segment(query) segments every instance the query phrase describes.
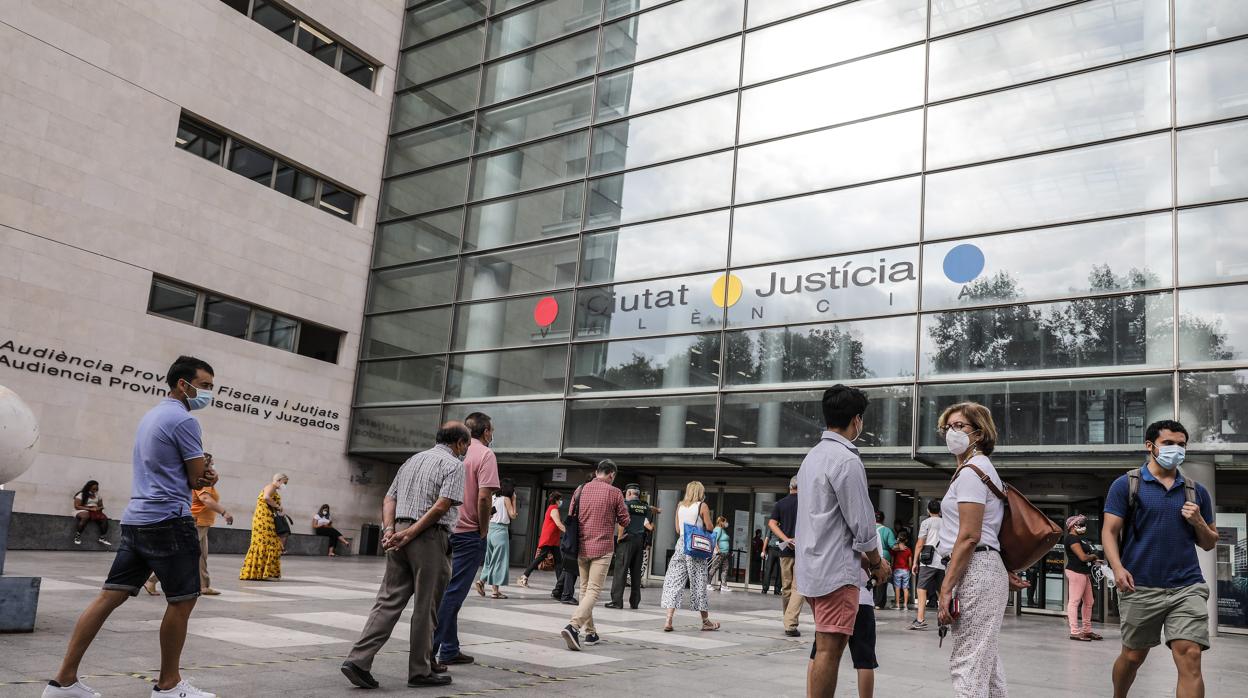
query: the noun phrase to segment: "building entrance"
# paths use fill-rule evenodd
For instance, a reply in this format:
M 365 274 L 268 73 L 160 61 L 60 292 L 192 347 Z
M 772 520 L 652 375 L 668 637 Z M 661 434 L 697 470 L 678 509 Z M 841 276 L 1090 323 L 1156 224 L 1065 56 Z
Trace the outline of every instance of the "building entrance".
M 1024 573 L 1025 579 L 1031 583 L 1031 587 L 1016 594 L 1014 601 L 1017 612 L 1045 615 L 1066 615 L 1070 589 L 1064 574 L 1068 553 L 1063 539 L 1048 554 Z M 1087 531 L 1084 538 L 1091 542 L 1095 553 L 1103 559 L 1103 549 L 1101 543 L 1101 531 L 1103 498 L 1092 498 L 1069 502 L 1035 502 L 1036 506 L 1063 528 L 1068 517 L 1078 514 L 1087 516 Z M 1097 581 L 1094 574 L 1092 620 L 1102 624 L 1108 619 L 1117 623 L 1117 598 L 1113 589 L 1107 589 L 1103 581 Z

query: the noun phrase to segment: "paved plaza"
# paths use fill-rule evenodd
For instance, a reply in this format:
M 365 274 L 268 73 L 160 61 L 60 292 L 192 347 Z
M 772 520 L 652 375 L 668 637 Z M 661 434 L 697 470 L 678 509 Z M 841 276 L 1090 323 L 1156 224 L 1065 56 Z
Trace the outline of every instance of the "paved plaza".
M 647 588 L 639 611 L 596 609 L 603 643 L 580 653 L 569 652 L 557 634 L 572 610 L 549 599 L 553 575 L 538 572 L 531 589 L 505 588 L 506 601 L 470 596 L 460 618 L 460 640 L 477 665 L 452 667 L 453 685 L 443 689 L 414 689 L 405 687 L 407 625 L 401 625 L 373 668 L 383 687 L 374 694 L 548 696 L 553 695 L 802 696 L 812 631 L 810 615 L 802 617 L 802 638 L 786 638 L 781 629 L 778 597 L 749 593 L 711 594 L 712 616 L 724 625 L 718 633 L 700 632 L 696 613 L 681 612 L 674 633 L 663 633 L 657 581 Z M 358 694 L 337 670 L 369 611 L 384 566 L 380 558 L 285 558 L 282 582 L 237 582 L 240 556 L 221 555 L 211 558 L 214 584 L 224 595 L 199 599 L 183 659 L 185 676 L 226 698 L 275 695 L 306 697 Z M 111 554 L 10 551 L 7 574 L 44 576 L 36 633 L 0 636 L 0 696 L 36 696 L 57 665 L 73 623 L 107 572 Z M 1097 628 L 1107 639 L 1099 643 L 1070 642 L 1061 618 L 1009 616 L 1002 637 L 1012 697 L 1109 696 L 1109 669 L 1119 647 L 1116 627 Z M 91 685 L 111 697 L 146 696 L 157 664 L 157 632 L 164 601 L 144 593 L 117 610 L 88 653 L 82 668 Z M 880 615 L 876 696 L 951 696 L 946 667 L 949 645 L 938 649 L 936 631 L 905 631 L 910 615 L 888 610 Z M 1209 696 L 1243 696 L 1248 685 L 1248 638 L 1222 636 L 1204 659 Z M 1173 696 L 1174 668 L 1165 651 L 1156 653 L 1142 671 L 1133 696 Z M 838 696 L 857 695 L 847 653 Z

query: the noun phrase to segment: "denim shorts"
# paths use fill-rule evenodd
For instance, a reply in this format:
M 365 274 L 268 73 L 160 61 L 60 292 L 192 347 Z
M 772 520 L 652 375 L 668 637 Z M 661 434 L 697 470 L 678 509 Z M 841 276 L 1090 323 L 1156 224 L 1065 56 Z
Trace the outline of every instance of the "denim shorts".
M 103 589 L 127 592 L 134 597 L 153 572 L 161 584 L 168 602 L 173 603 L 193 599 L 200 595 L 199 557 L 200 551 L 196 526 L 193 517 L 181 517 L 146 525 L 121 525 L 121 542 Z
M 898 589 L 908 589 L 910 584 L 911 576 L 910 569 L 894 569 L 892 582 L 894 587 Z

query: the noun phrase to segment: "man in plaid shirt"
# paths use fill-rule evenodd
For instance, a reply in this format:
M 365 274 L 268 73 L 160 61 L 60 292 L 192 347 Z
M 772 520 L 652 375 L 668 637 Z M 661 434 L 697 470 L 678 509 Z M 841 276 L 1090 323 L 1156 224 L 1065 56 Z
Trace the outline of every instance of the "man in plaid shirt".
M 618 467 L 610 460 L 603 460 L 598 464 L 594 479 L 575 491 L 569 511 L 579 521 L 579 545 L 578 562 L 579 576 L 583 579 L 581 599 L 576 611 L 561 634 L 570 650 L 578 651 L 582 648 L 581 629 L 585 630 L 584 645 L 595 645 L 600 640 L 594 625 L 592 612 L 601 591 L 613 554 L 616 525 L 627 526 L 630 519 L 621 491 L 613 486 Z

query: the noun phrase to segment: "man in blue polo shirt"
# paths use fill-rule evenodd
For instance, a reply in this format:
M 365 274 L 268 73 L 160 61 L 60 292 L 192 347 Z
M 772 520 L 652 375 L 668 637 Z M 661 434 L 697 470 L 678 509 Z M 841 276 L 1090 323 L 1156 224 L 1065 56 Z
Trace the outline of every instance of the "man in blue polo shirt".
M 180 677 L 179 664 L 190 614 L 200 593 L 198 532 L 190 512 L 192 490 L 215 485 L 218 475 L 206 464 L 200 424 L 189 412 L 211 405 L 214 374 L 207 362 L 183 355 L 172 364 L 167 374 L 168 396 L 148 411 L 138 425 L 132 457 L 132 495 L 121 520 L 122 540 L 102 590 L 78 619 L 57 677 L 45 687 L 43 698 L 97 698 L 101 695 L 81 682 L 77 674 L 82 657 L 110 614 L 130 597 L 135 596 L 153 572 L 165 591 L 167 606 L 160 630 L 161 667 L 151 697 L 174 696 L 181 698 L 214 698 L 214 694 L 199 690 Z
M 1123 649 L 1113 668 L 1114 697 L 1125 698 L 1150 649 L 1160 644 L 1163 627 L 1178 673 L 1177 697 L 1182 698 L 1204 697 L 1204 686 L 1201 671 L 1201 652 L 1210 647 L 1208 607 L 1209 588 L 1200 569 L 1195 547 L 1212 551 L 1217 541 L 1211 497 L 1201 484 L 1186 482 L 1178 467 L 1184 459 L 1188 433 L 1177 421 L 1165 420 L 1150 424 L 1144 437 L 1150 460 L 1138 471 L 1138 492 L 1132 497 L 1134 473 L 1118 477 L 1111 486 L 1105 503 L 1102 542 L 1118 588 Z

